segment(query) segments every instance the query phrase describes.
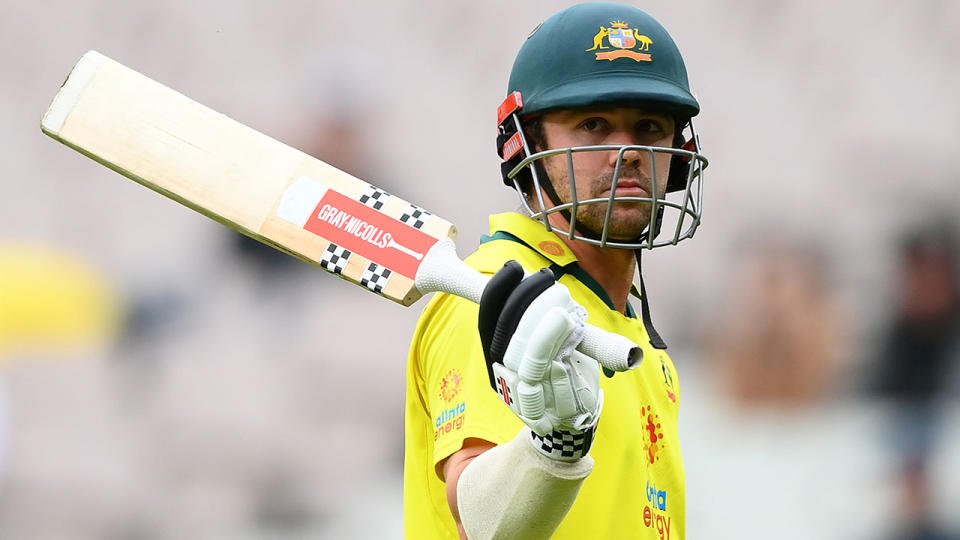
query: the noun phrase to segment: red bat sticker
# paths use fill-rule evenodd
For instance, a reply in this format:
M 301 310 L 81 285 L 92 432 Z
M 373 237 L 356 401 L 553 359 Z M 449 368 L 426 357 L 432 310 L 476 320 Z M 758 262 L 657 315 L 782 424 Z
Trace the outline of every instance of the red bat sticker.
M 371 261 L 413 279 L 425 254 L 439 240 L 427 234 L 381 212 L 331 189 L 327 188 L 321 199 L 310 214 L 303 228 Z

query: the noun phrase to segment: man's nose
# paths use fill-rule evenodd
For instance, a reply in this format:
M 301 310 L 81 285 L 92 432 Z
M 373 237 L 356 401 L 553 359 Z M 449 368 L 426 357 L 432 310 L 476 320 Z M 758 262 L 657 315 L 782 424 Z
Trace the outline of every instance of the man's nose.
M 610 152 L 610 162 L 611 166 L 615 166 L 618 160 L 622 160 L 624 165 L 639 165 L 643 163 L 647 156 L 647 152 L 637 148 L 621 148 L 621 149 Z M 631 133 L 624 131 L 619 131 L 612 134 L 609 140 L 609 144 L 625 146 L 637 146 L 640 144 Z

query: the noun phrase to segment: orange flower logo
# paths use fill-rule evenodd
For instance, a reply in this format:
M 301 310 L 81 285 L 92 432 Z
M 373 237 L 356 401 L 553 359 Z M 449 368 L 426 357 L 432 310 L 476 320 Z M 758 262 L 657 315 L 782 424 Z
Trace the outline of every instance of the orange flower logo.
M 463 380 L 462 374 L 457 369 L 450 369 L 441 381 L 440 388 L 440 394 L 443 400 L 447 402 L 453 401 L 460 394 L 460 387 Z
M 644 427 L 646 434 L 644 438 L 644 447 L 650 464 L 653 464 L 660 459 L 659 453 L 663 446 L 663 435 L 658 415 L 653 412 L 651 406 L 647 406 L 642 410 L 646 417 L 646 423 Z

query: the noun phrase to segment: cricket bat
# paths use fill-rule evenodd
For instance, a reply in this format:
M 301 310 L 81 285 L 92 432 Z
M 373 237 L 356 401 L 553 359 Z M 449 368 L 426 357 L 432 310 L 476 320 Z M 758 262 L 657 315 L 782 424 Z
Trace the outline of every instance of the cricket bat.
M 449 221 L 229 118 L 97 52 L 89 50 L 73 68 L 41 120 L 42 131 L 54 139 L 133 180 L 242 233 L 306 261 L 405 307 L 431 292 L 447 292 L 479 303 L 487 278 L 458 258 L 453 240 L 457 231 Z M 578 349 L 614 371 L 628 370 L 642 362 L 642 350 L 627 338 L 589 325 Z

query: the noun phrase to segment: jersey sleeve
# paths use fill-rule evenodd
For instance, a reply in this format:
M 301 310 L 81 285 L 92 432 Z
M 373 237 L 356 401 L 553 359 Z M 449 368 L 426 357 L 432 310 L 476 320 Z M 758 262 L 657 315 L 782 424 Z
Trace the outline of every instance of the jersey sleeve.
M 432 303 L 422 320 L 415 346 L 423 381 L 422 400 L 433 422 L 433 462 L 434 466 L 460 449 L 467 438 L 476 438 L 499 444 L 512 440 L 522 427 L 522 423 L 502 401 L 490 385 L 477 327 L 479 305 L 451 295 L 443 295 Z

